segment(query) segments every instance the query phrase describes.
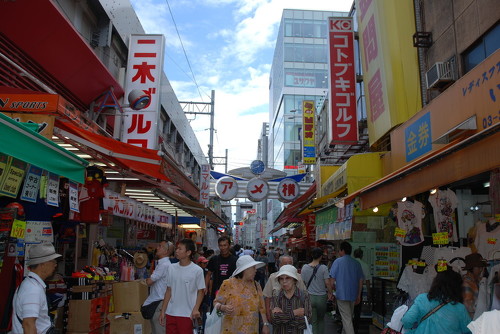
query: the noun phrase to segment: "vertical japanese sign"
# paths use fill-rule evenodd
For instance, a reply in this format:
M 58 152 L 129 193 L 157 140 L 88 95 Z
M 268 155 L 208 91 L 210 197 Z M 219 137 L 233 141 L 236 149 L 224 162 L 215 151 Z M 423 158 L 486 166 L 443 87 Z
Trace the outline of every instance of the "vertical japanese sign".
M 32 165 L 30 165 L 27 175 L 25 179 L 23 187 L 20 198 L 22 200 L 35 203 L 37 199 L 38 192 L 40 187 L 40 182 L 42 173 L 42 169 Z
M 358 141 L 358 132 L 356 108 L 356 95 L 355 88 L 356 82 L 354 48 L 354 38 L 353 19 L 345 17 L 331 17 L 328 19 L 329 35 L 328 41 L 329 51 L 329 88 L 331 95 L 329 100 L 330 110 L 330 123 L 328 128 L 329 138 L 332 144 L 338 144 Z
M 160 94 L 163 58 L 163 53 L 165 41 L 163 35 L 131 35 L 130 39 L 127 72 L 125 84 L 125 97 L 133 90 L 139 90 L 151 96 L 150 104 L 143 109 L 136 111 L 130 108 L 124 108 L 125 115 L 123 124 L 122 135 L 122 141 L 135 146 L 152 149 L 156 149 L 158 144 L 157 133 L 158 120 L 160 108 Z
M 405 129 L 406 162 L 408 162 L 432 150 L 431 123 L 430 112 L 423 115 Z
M 200 183 L 200 203 L 207 207 L 209 206 L 210 182 L 210 165 L 208 164 L 203 164 L 202 166 L 201 164 Z
M 49 172 L 48 178 L 47 191 L 47 195 L 46 200 L 48 205 L 58 207 L 59 205 L 59 177 L 57 174 L 51 173 Z
M 316 162 L 315 132 L 315 108 L 314 101 L 304 100 L 302 104 L 303 120 L 303 164 L 315 164 Z
M 78 184 L 72 181 L 69 181 L 69 202 L 70 210 L 75 212 L 79 212 L 78 197 Z

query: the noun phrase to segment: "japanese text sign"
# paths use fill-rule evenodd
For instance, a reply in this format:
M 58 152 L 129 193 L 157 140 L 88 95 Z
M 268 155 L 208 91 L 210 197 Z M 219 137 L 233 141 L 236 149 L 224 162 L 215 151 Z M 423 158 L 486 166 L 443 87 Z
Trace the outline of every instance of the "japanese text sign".
M 47 195 L 46 200 L 48 205 L 59 207 L 59 175 L 55 174 L 49 172 L 48 178 L 47 189 Z
M 441 232 L 437 233 L 432 233 L 433 244 L 441 245 L 445 245 L 449 243 L 449 241 L 448 232 Z
M 206 164 L 202 164 L 204 165 L 201 165 L 200 180 L 200 203 L 204 205 L 206 207 L 208 207 L 210 203 L 209 199 L 210 189 L 210 165 Z
M 266 198 L 269 192 L 269 187 L 268 183 L 264 180 L 257 177 L 255 177 L 248 181 L 247 188 L 247 195 L 249 200 L 256 202 L 261 201 Z
M 234 198 L 235 198 L 238 193 L 238 186 L 237 182 L 234 178 L 227 176 L 226 176 L 217 180 L 215 188 L 215 192 L 218 197 L 222 200 L 224 201 L 228 201 Z
M 303 120 L 303 164 L 315 164 L 316 162 L 315 132 L 315 108 L 314 101 L 304 100 L 302 104 Z
M 329 134 L 333 144 L 339 143 L 358 142 L 358 132 L 356 108 L 356 81 L 355 68 L 354 45 L 354 37 L 353 22 L 352 18 L 342 17 L 331 17 L 328 19 L 329 35 L 328 41 L 329 45 L 329 86 L 331 94 L 329 99 L 330 109 L 330 115 Z
M 426 113 L 415 121 L 405 129 L 406 162 L 408 162 L 432 150 L 431 125 L 430 111 Z
M 5 169 L 2 174 L 0 185 L 0 195 L 16 198 L 24 177 L 27 163 L 9 156 Z
M 279 199 L 284 202 L 291 202 L 296 199 L 299 195 L 300 191 L 298 183 L 293 179 L 289 178 L 283 178 L 285 179 L 281 180 L 278 186 L 277 190 Z
M 144 108 L 138 111 L 133 110 L 130 108 L 125 108 L 124 126 L 122 132 L 122 141 L 129 144 L 145 148 L 157 149 L 157 127 L 160 108 L 160 100 L 161 78 L 163 70 L 163 53 L 165 41 L 163 35 L 131 35 L 130 40 L 128 61 L 126 78 L 125 83 L 125 93 L 127 97 L 132 90 L 138 90 L 143 92 L 151 97 L 150 103 Z
M 32 165 L 30 165 L 27 175 L 25 179 L 23 187 L 20 198 L 25 201 L 36 203 L 38 192 L 39 191 L 42 172 L 42 169 Z
M 26 222 L 24 221 L 19 220 L 15 219 L 13 222 L 12 227 L 11 234 L 10 232 L 10 237 L 14 238 L 23 239 L 24 239 L 25 232 L 26 226 Z

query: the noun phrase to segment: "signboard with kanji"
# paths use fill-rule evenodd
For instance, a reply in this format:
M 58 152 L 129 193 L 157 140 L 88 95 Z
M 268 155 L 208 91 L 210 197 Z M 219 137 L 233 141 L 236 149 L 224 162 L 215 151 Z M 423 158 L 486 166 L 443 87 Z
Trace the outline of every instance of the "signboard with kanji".
M 299 195 L 300 193 L 300 189 L 298 184 L 294 179 L 288 178 L 286 178 L 280 181 L 277 189 L 278 195 L 280 200 L 284 202 L 291 202 L 296 199 Z
M 358 142 L 358 132 L 356 108 L 356 79 L 354 49 L 354 36 L 353 19 L 348 17 L 331 17 L 328 19 L 329 35 L 328 41 L 329 51 L 329 89 L 331 93 L 329 101 L 330 113 L 330 121 L 328 129 L 329 138 L 332 144 L 338 144 L 354 142 Z
M 133 110 L 130 108 L 124 108 L 125 117 L 122 132 L 122 141 L 129 144 L 145 148 L 156 149 L 158 144 L 157 135 L 157 131 L 158 117 L 160 109 L 160 94 L 163 58 L 163 53 L 165 40 L 163 35 L 131 35 L 130 38 L 128 62 L 125 84 L 125 93 L 127 97 L 132 90 L 140 90 L 151 97 L 149 105 L 138 111 Z
M 303 146 L 303 164 L 316 164 L 316 154 L 315 131 L 315 106 L 314 101 L 310 100 L 304 100 L 302 104 L 303 118 Z
M 405 130 L 406 161 L 409 162 L 422 155 L 432 150 L 431 125 L 431 121 L 430 112 L 428 112 L 413 122 Z
M 40 182 L 42 174 L 42 169 L 32 165 L 30 165 L 27 174 L 26 179 L 25 177 L 23 188 L 20 197 L 22 200 L 35 203 L 37 199 L 38 192 L 40 187 Z

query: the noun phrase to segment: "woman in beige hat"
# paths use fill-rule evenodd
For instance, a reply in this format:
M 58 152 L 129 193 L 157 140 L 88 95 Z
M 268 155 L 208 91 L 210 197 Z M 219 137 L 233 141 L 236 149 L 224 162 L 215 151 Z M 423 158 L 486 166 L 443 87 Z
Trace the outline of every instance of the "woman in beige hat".
M 257 269 L 265 265 L 264 263 L 255 261 L 251 256 L 247 255 L 240 256 L 236 263 L 236 269 L 230 279 L 224 281 L 216 297 L 214 305 L 216 309 L 224 314 L 222 325 L 222 333 L 234 333 L 259 334 L 259 315 L 262 320 L 262 333 L 266 334 L 270 333 L 268 320 L 267 320 L 264 301 L 261 288 L 254 280 L 255 274 Z
M 276 277 L 282 289 L 273 294 L 271 302 L 271 308 L 273 329 L 273 333 L 278 334 L 284 333 L 297 334 L 302 334 L 306 328 L 306 322 L 305 317 L 311 319 L 312 313 L 312 309 L 308 292 L 297 287 L 297 283 L 299 276 L 295 267 L 291 265 L 283 265 L 280 269 Z

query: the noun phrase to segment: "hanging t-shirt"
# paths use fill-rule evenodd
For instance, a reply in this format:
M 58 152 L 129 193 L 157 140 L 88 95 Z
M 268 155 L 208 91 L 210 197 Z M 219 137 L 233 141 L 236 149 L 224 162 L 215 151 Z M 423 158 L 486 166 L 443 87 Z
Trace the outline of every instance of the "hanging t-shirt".
M 498 254 L 494 255 L 495 251 L 500 251 L 500 223 L 496 223 L 492 218 L 492 222 L 488 222 L 477 226 L 476 238 L 474 243 L 477 247 L 478 251 L 484 258 L 489 260 L 499 256 Z
M 403 202 L 398 202 L 397 218 L 398 222 L 398 226 L 405 231 L 405 236 L 402 238 L 398 238 L 399 242 L 404 246 L 414 246 L 419 244 L 423 242 L 424 238 L 421 227 L 422 223 L 422 219 L 424 216 L 422 203 L 415 201 L 414 202 L 408 201 Z
M 454 211 L 457 207 L 457 198 L 455 193 L 450 189 L 445 190 L 439 190 L 434 194 L 429 196 L 428 200 L 433 208 L 434 214 L 434 219 L 436 226 L 436 232 L 448 232 L 449 240 L 454 242 L 458 242 L 458 238 Z

